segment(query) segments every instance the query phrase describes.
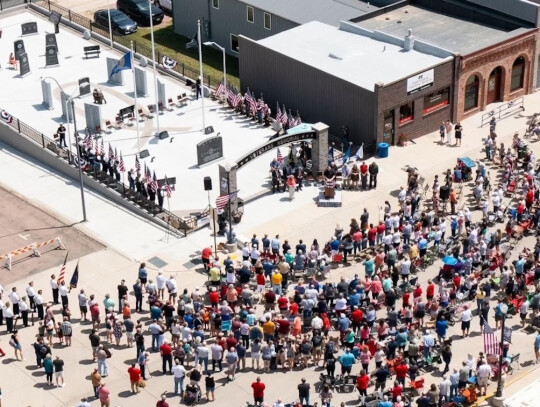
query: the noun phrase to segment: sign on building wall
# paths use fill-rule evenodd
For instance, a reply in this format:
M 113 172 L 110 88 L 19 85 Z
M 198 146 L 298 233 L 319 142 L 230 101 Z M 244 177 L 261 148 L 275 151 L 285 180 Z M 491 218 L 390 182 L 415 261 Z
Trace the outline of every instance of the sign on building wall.
M 407 79 L 407 94 L 410 95 L 433 85 L 434 79 L 434 69 L 429 70 L 414 76 Z

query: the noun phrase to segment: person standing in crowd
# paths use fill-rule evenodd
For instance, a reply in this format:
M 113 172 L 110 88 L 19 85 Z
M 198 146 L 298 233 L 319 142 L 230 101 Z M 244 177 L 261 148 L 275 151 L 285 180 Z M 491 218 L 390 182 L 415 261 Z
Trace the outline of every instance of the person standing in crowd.
M 265 384 L 262 382 L 260 377 L 257 377 L 255 382 L 252 383 L 251 386 L 253 390 L 254 404 L 260 406 L 262 406 L 264 402 L 264 392 L 266 388 Z
M 90 376 L 90 378 L 92 385 L 94 393 L 94 395 L 97 399 L 99 396 L 99 387 L 101 383 L 102 377 L 96 368 L 95 367 Z
M 101 406 L 102 407 L 110 407 L 110 391 L 107 386 L 105 382 L 101 382 L 101 383 L 98 389 L 98 394 Z
M 130 368 L 128 368 L 128 375 L 129 373 L 131 391 L 133 394 L 137 394 L 140 392 L 139 383 L 141 380 L 141 369 L 137 368 L 135 363 L 132 363 Z
M 61 356 L 56 356 L 55 360 L 53 362 L 56 383 L 56 387 L 63 387 L 65 386 L 64 375 L 64 361 L 59 357 Z

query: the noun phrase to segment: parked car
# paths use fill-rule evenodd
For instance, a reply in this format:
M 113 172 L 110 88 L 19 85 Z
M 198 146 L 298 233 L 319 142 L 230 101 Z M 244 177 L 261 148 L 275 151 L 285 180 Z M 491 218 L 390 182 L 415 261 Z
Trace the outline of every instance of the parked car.
M 137 31 L 137 23 L 130 18 L 124 13 L 118 10 L 114 9 L 110 9 L 111 29 L 115 32 L 125 35 L 133 33 Z M 95 12 L 94 17 L 95 22 L 108 30 L 109 26 L 108 17 L 109 11 L 103 9 Z
M 160 7 L 161 9 L 170 13 L 172 13 L 172 0 L 156 0 L 156 5 Z
M 117 9 L 127 14 L 127 15 L 145 25 L 150 25 L 150 17 L 149 0 L 117 0 Z M 151 11 L 153 24 L 160 24 L 164 17 L 164 12 L 158 6 L 151 5 Z

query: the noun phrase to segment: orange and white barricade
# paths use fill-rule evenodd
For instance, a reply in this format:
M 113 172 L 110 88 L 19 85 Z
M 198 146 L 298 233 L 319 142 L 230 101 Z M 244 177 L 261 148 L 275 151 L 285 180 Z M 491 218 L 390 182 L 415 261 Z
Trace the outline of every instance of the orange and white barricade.
M 40 257 L 41 255 L 39 249 L 49 245 L 57 244 L 57 249 L 65 250 L 65 247 L 61 241 L 60 236 L 40 243 L 35 243 L 31 244 L 19 249 L 6 254 L 0 256 L 0 262 L 1 260 L 5 261 L 4 266 L 11 270 L 12 268 L 12 262 L 14 257 L 21 256 L 25 255 L 31 252 L 32 256 Z

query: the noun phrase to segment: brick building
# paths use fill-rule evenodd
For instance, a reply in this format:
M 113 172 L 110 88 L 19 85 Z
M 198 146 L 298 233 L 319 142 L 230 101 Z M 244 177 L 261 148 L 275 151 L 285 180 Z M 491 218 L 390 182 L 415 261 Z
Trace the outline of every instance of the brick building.
M 509 101 L 529 93 L 535 89 L 535 70 L 537 29 L 531 21 L 524 20 L 513 15 L 488 9 L 480 5 L 461 1 L 442 0 L 437 2 L 426 0 L 410 0 L 408 4 L 386 8 L 367 16 L 354 19 L 355 23 L 363 28 L 397 36 L 405 35 L 411 29 L 415 37 L 449 51 L 456 55 L 455 98 L 457 104 L 452 116 L 452 121 L 459 121 L 479 111 L 486 110 L 491 103 Z M 523 2 L 514 0 L 516 7 Z M 406 132 L 406 126 L 399 129 Z

